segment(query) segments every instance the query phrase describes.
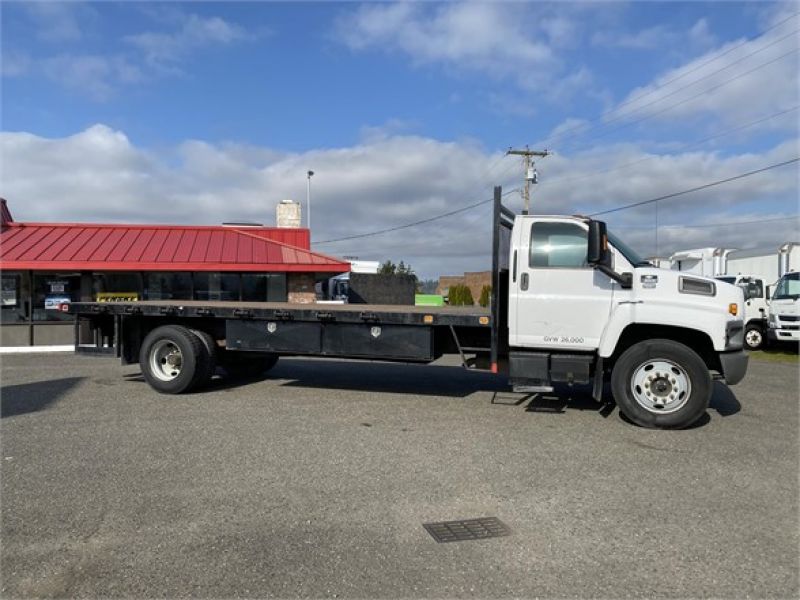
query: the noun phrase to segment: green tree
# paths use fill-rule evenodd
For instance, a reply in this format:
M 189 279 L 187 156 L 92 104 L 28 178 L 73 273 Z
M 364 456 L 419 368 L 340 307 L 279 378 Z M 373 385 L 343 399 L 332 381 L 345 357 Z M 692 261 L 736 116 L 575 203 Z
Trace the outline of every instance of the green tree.
M 387 260 L 379 266 L 378 274 L 387 275 L 392 275 L 396 274 L 397 269 L 397 265 L 394 264 L 391 260 L 387 259 Z
M 448 299 L 449 304 L 455 306 L 469 306 L 474 304 L 474 302 L 470 288 L 464 285 L 454 285 L 449 288 Z
M 401 260 L 397 265 L 390 260 L 388 259 L 380 265 L 378 273 L 384 275 L 407 275 L 412 277 L 415 285 L 418 283 L 418 278 L 410 265 Z
M 491 290 L 491 285 L 484 285 L 481 290 L 480 296 L 478 301 L 480 306 L 484 307 L 488 306 L 490 302 Z

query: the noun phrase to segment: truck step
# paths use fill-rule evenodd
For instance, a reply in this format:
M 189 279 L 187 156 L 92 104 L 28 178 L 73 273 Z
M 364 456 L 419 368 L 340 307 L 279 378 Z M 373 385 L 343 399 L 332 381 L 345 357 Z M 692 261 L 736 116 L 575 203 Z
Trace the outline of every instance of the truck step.
M 514 393 L 540 393 L 553 392 L 554 389 L 553 386 L 547 385 L 514 385 L 512 389 Z

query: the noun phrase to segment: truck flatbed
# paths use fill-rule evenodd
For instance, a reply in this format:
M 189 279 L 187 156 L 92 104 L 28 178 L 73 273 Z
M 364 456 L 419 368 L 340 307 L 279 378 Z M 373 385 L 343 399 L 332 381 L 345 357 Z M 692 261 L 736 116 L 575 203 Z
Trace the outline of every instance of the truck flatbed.
M 279 302 L 200 301 L 196 300 L 160 300 L 155 301 L 107 302 L 77 302 L 70 305 L 69 312 L 77 314 L 94 314 L 193 317 L 214 317 L 232 319 L 315 321 L 328 321 L 348 323 L 380 322 L 388 324 L 491 327 L 490 309 L 477 306 L 446 306 L 436 307 L 405 305 L 347 304 L 320 303 L 298 304 Z

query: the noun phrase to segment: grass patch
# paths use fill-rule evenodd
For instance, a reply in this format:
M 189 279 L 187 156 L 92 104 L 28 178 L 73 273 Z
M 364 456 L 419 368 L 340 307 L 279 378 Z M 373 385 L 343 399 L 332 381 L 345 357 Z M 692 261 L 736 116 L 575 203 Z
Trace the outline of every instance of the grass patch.
M 779 362 L 791 364 L 796 364 L 800 363 L 800 355 L 798 352 L 799 347 L 797 344 L 773 345 L 766 350 L 753 351 L 749 352 L 749 356 L 754 360 L 772 362 Z

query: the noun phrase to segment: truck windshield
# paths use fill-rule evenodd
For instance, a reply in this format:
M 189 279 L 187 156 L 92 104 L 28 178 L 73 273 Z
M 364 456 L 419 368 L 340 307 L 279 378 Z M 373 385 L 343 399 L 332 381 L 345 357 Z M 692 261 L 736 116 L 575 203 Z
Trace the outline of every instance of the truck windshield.
M 778 282 L 776 290 L 773 296 L 773 299 L 796 299 L 800 298 L 800 272 L 795 272 L 783 276 L 779 282 Z
M 652 263 L 641 258 L 637 252 L 632 249 L 613 233 L 609 231 L 607 232 L 608 238 L 612 245 L 635 267 L 653 266 Z

